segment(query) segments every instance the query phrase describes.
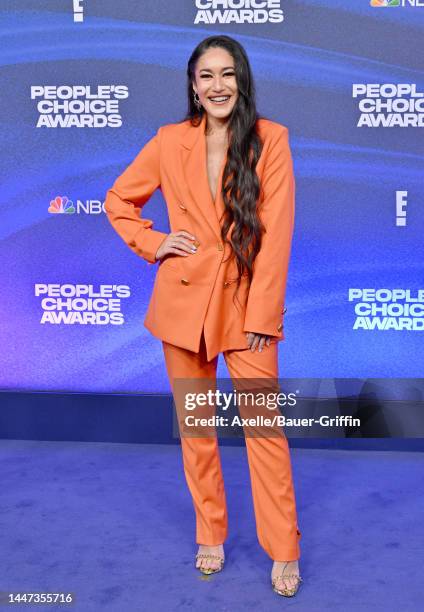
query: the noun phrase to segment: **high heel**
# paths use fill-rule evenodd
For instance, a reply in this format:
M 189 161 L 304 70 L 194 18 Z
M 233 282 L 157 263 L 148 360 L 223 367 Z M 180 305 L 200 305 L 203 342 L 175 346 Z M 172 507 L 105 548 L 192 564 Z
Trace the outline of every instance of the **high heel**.
M 207 575 L 221 571 L 223 568 L 225 560 L 225 557 L 210 553 L 197 553 L 196 556 L 196 562 L 199 558 L 203 558 L 216 559 L 220 561 L 220 564 L 218 568 L 208 568 L 206 569 L 201 567 L 195 568 L 198 569 L 202 573 Z
M 285 568 L 289 562 L 287 562 L 283 569 L 281 573 L 276 576 L 271 580 L 273 589 L 277 594 L 287 597 L 293 597 L 297 592 L 300 586 L 300 584 L 303 580 L 300 575 L 292 573 L 288 574 L 283 573 Z M 297 582 L 294 587 L 291 588 L 287 587 L 280 589 L 276 587 L 276 583 L 279 578 L 296 578 Z

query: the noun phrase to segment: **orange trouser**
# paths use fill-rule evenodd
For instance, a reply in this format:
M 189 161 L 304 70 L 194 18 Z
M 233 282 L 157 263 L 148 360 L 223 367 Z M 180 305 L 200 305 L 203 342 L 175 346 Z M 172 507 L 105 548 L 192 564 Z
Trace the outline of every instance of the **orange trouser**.
M 291 467 L 289 447 L 284 433 L 279 437 L 245 437 L 258 539 L 261 546 L 274 561 L 294 561 L 300 558 L 299 542 L 301 535 L 297 523 L 295 495 Z M 227 536 L 228 521 L 226 499 L 217 436 L 193 437 L 181 436 L 181 443 L 185 476 L 193 501 L 196 517 L 196 543 L 206 545 L 218 545 L 223 543 Z M 278 379 L 278 343 L 271 343 L 269 347 L 265 346 L 260 354 L 257 349 L 253 352 L 248 349 L 224 351 L 224 358 L 232 380 L 236 379 L 271 378 Z M 206 357 L 203 333 L 199 354 L 162 341 L 168 375 L 175 398 L 173 382 L 175 378 L 198 379 L 216 379 L 218 356 L 208 362 Z

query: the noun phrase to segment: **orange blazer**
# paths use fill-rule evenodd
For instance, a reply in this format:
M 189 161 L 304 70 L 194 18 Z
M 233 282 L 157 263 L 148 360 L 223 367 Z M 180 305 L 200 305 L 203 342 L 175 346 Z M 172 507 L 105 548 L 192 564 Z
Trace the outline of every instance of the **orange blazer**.
M 246 275 L 242 280 L 234 305 L 232 297 L 237 275 L 237 267 L 229 245 L 222 244 L 219 219 L 224 210 L 221 188 L 225 158 L 221 167 L 215 203 L 208 183 L 205 130 L 206 120 L 205 114 L 200 125 L 194 128 L 189 121 L 162 126 L 107 192 L 105 203 L 106 214 L 114 229 L 134 252 L 151 264 L 158 264 L 153 291 L 143 324 L 155 337 L 188 350 L 198 352 L 203 327 L 208 361 L 226 349 L 247 349 L 246 331 L 274 336 L 270 342 L 284 341 L 283 323 L 286 283 L 294 223 L 295 201 L 295 183 L 287 127 L 266 119 L 258 119 L 258 131 L 264 145 L 256 170 L 262 187 L 258 201 L 258 212 L 267 232 L 263 235 L 261 249 L 254 262 L 253 279 L 249 289 Z M 155 254 L 168 234 L 153 229 L 153 221 L 140 217 L 142 208 L 157 188 L 161 190 L 167 206 L 171 231 L 186 230 L 197 238 L 197 252 L 188 256 L 170 255 L 156 263 Z

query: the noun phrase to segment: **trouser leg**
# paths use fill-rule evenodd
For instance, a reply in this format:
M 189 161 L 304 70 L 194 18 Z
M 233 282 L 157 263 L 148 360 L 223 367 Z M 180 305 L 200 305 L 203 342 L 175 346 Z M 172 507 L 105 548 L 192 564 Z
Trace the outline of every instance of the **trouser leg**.
M 196 543 L 206 545 L 218 545 L 223 543 L 227 536 L 228 520 L 226 499 L 218 443 L 216 435 L 209 437 L 192 437 L 183 434 L 180 427 L 181 437 L 181 444 L 185 477 L 192 497 L 196 518 Z M 167 343 L 163 341 L 163 347 L 166 365 L 173 393 L 175 404 L 180 398 L 174 384 L 175 379 L 193 379 L 193 382 L 189 381 L 187 386 L 194 392 L 205 391 L 205 387 L 210 385 L 209 380 L 216 381 L 217 357 L 211 361 L 207 362 L 203 334 L 199 353 L 195 353 Z
M 292 561 L 300 558 L 299 540 L 302 533 L 298 530 L 295 496 L 289 448 L 286 436 L 281 429 L 281 435 L 270 437 L 246 435 L 246 445 L 258 539 L 261 546 L 274 561 Z M 235 388 L 240 391 L 244 385 L 248 388 L 251 383 L 242 379 L 273 379 L 274 385 L 269 381 L 274 391 L 278 380 L 278 343 L 271 343 L 269 347 L 265 346 L 262 352 L 246 350 L 234 350 L 224 352 L 224 357 Z M 240 405 L 240 416 L 243 417 L 243 407 Z M 262 388 L 267 388 L 264 380 Z M 248 415 L 252 417 L 252 410 Z

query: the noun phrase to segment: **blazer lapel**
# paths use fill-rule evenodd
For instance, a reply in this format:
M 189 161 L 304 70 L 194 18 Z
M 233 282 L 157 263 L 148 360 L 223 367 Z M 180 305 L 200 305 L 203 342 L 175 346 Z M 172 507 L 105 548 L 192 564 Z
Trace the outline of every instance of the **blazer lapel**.
M 194 127 L 189 124 L 181 143 L 182 163 L 184 171 L 184 177 L 194 202 L 205 221 L 211 228 L 219 241 L 221 239 L 220 226 L 220 218 L 224 211 L 224 205 L 221 192 L 223 171 L 226 161 L 226 156 L 221 167 L 220 175 L 218 181 L 216 198 L 214 203 L 210 190 L 207 172 L 206 138 L 205 134 L 206 118 L 206 114 L 204 114 L 201 123 L 198 127 Z

